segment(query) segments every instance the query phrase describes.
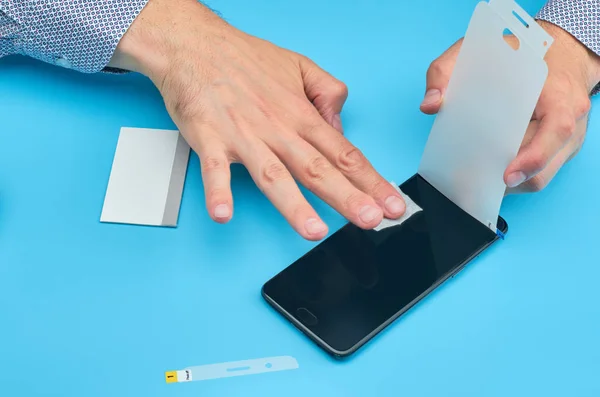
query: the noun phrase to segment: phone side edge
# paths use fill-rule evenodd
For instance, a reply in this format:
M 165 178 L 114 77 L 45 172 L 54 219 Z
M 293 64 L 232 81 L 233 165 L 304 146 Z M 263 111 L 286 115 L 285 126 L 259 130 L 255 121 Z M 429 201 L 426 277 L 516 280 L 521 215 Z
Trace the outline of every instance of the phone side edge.
M 503 222 L 504 226 L 503 228 L 499 228 L 500 230 L 503 234 L 507 234 L 507 233 L 509 229 L 508 222 L 501 216 L 499 216 L 499 220 L 501 220 Z

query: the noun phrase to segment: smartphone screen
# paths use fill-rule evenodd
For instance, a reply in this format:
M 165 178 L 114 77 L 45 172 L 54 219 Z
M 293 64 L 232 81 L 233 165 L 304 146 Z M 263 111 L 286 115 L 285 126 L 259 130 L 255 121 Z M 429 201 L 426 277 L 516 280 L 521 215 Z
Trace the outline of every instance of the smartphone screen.
M 446 279 L 458 271 L 469 261 L 497 239 L 496 234 L 450 201 L 417 174 L 401 185 L 401 190 L 423 209 L 399 225 L 378 231 L 361 229 L 349 223 L 333 234 L 265 284 L 262 293 L 267 301 L 322 348 L 336 356 L 345 356 L 352 353 Z M 499 230 L 507 229 L 505 222 L 499 217 Z

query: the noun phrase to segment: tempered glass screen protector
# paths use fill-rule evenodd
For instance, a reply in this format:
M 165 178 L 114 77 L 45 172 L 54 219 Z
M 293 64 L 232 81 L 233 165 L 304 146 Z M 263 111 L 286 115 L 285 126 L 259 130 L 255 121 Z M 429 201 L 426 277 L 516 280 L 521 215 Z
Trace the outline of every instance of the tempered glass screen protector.
M 492 0 L 479 3 L 471 20 L 446 91 L 442 107 L 434 122 L 418 171 L 421 176 L 458 206 L 495 232 L 497 227 L 496 222 L 506 187 L 503 179 L 504 171 L 517 154 L 547 76 L 547 66 L 543 58 L 552 42 L 552 37 L 512 0 Z M 504 34 L 510 31 L 519 39 L 518 49 L 514 49 L 504 40 Z

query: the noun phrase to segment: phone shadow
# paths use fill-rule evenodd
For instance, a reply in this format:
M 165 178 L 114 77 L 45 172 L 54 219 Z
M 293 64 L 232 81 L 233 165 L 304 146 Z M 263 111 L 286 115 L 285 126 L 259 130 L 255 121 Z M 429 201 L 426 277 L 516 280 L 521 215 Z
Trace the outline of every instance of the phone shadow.
M 387 326 L 382 329 L 356 351 L 348 356 L 335 356 L 322 349 L 313 341 L 290 321 L 278 314 L 276 309 L 273 308 L 263 299 L 265 307 L 271 310 L 280 322 L 284 323 L 286 328 L 295 333 L 314 349 L 327 361 L 337 366 L 343 367 L 357 361 L 367 360 L 387 354 L 390 350 L 390 344 L 394 344 L 394 337 L 401 335 L 400 328 L 415 317 L 419 315 L 419 311 L 425 310 L 439 294 L 443 294 L 445 289 L 450 287 L 450 284 L 455 278 L 457 282 L 461 277 L 465 277 L 469 272 L 469 266 L 455 276 L 448 279 L 433 291 L 416 303 L 400 316 Z M 418 341 L 403 341 L 403 343 L 412 343 Z M 490 247 L 490 252 L 493 248 L 494 247 Z
M 5 225 L 4 221 L 5 219 L 4 215 L 5 203 L 5 198 L 2 192 L 2 190 L 0 187 L 0 245 L 3 239 L 4 225 Z

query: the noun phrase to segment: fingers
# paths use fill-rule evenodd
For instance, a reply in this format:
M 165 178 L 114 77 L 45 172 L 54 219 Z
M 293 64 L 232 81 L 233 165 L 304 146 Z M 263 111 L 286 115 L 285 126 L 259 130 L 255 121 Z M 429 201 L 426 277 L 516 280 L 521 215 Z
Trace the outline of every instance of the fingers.
M 233 202 L 230 184 L 231 177 L 230 170 L 230 163 L 228 159 L 224 145 L 219 141 L 215 139 L 211 139 L 209 134 L 204 134 L 205 139 L 199 139 L 199 142 L 195 145 L 195 150 L 199 157 L 201 170 L 205 193 L 206 207 L 208 212 L 213 220 L 220 223 L 225 223 L 229 221 L 233 214 Z
M 324 238 L 328 232 L 327 227 L 303 196 L 292 176 L 276 155 L 261 141 L 255 139 L 241 146 L 238 155 L 247 168 L 256 184 L 259 188 L 297 232 L 306 239 L 315 241 Z
M 505 172 L 504 179 L 506 184 L 509 188 L 513 188 L 531 179 L 548 166 L 552 160 L 569 142 L 574 136 L 576 128 L 576 122 L 569 108 L 564 107 L 555 109 L 540 120 L 537 132 L 530 141 L 517 156 L 513 162 L 508 166 Z
M 570 140 L 550 161 L 545 168 L 525 182 L 514 187 L 507 189 L 507 194 L 513 194 L 537 192 L 543 190 L 555 176 L 559 170 L 579 152 L 585 136 L 587 128 L 587 116 L 578 121 L 576 125 L 575 138 Z M 530 130 L 533 130 L 535 135 L 535 122 L 531 122 L 534 128 L 530 128 L 526 136 L 530 135 Z
M 322 199 L 351 222 L 364 229 L 372 229 L 380 223 L 383 217 L 383 211 L 374 199 L 351 183 L 340 171 L 329 162 L 327 158 L 304 140 L 292 134 L 287 134 L 285 138 L 269 143 L 278 156 L 283 159 L 287 167 L 300 182 Z M 328 127 L 334 135 L 342 137 L 330 127 Z
M 339 132 L 343 134 L 343 128 L 341 122 L 341 114 L 343 106 L 348 96 L 348 90 L 345 84 L 324 71 L 308 58 L 300 57 L 300 66 L 304 83 L 304 87 L 307 98 L 310 100 L 326 122 L 328 123 Z
M 427 72 L 426 93 L 420 107 L 421 111 L 426 114 L 434 114 L 438 112 L 441 106 L 443 99 L 443 95 L 447 87 L 451 75 L 462 43 L 462 38 L 452 46 L 431 64 Z
M 560 168 L 570 159 L 575 152 L 575 149 L 570 145 L 561 150 L 550 162 L 544 170 L 525 182 L 513 188 L 508 189 L 507 194 L 514 194 L 538 192 L 544 189 L 555 176 Z
M 320 153 L 324 156 L 329 167 L 333 166 L 340 173 L 336 178 L 338 185 L 332 185 L 330 189 L 334 189 L 337 195 L 341 195 L 342 191 L 338 189 L 351 183 L 358 191 L 364 192 L 361 196 L 357 196 L 361 205 L 369 205 L 367 199 L 368 195 L 373 198 L 378 207 L 383 209 L 386 217 L 396 219 L 405 213 L 405 203 L 400 195 L 373 167 L 363 154 L 344 137 L 336 132 L 325 123 L 321 123 L 311 128 L 300 131 L 300 136 Z M 378 222 L 374 225 L 362 218 L 363 226 L 368 227 L 375 226 L 380 220 L 378 215 Z M 351 194 L 350 190 L 346 190 L 344 194 Z M 343 183 L 345 179 L 349 183 Z

